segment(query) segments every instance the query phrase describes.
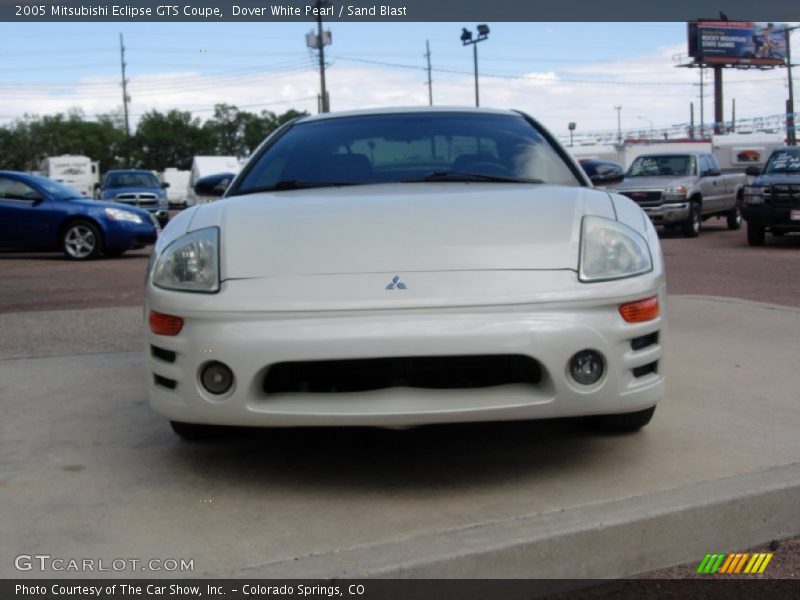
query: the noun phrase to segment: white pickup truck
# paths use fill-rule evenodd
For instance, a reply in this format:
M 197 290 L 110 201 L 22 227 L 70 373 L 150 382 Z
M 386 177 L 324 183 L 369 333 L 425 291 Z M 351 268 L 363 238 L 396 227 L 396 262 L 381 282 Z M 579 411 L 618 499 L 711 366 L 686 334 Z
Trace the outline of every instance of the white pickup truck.
M 637 157 L 628 170 L 623 181 L 614 186 L 614 190 L 634 200 L 648 215 L 654 223 L 669 229 L 679 227 L 687 237 L 699 236 L 701 222 L 713 216 L 726 218 L 728 227 L 734 230 L 741 226 L 741 206 L 744 186 L 749 182 L 745 174 L 722 174 L 714 155 L 706 152 L 672 153 L 644 154 Z

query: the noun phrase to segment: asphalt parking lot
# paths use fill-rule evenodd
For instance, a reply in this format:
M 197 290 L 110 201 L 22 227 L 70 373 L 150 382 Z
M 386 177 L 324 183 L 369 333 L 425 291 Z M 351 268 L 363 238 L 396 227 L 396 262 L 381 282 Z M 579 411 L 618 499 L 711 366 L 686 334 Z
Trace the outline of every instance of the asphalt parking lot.
M 149 251 L 132 252 L 121 259 L 75 264 L 53 254 L 0 254 L 0 490 L 0 577 L 43 576 L 14 570 L 14 556 L 41 552 L 62 557 L 194 559 L 194 572 L 169 575 L 273 577 L 354 576 L 617 577 L 691 560 L 710 551 L 735 550 L 800 533 L 800 454 L 797 357 L 800 323 L 800 236 L 769 240 L 766 248 L 748 248 L 744 231 L 730 232 L 711 220 L 697 240 L 665 235 L 671 328 L 667 358 L 668 392 L 651 425 L 633 436 L 600 436 L 571 421 L 428 427 L 403 432 L 355 429 L 255 431 L 203 444 L 182 443 L 147 406 L 141 345 L 141 289 Z M 126 571 L 118 575 L 152 577 L 155 573 Z

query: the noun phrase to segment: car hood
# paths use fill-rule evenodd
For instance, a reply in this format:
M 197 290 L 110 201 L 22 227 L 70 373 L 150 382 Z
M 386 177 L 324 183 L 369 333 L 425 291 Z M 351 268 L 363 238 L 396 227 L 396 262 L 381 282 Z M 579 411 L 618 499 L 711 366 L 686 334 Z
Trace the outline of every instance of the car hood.
M 800 184 L 800 173 L 775 173 L 771 174 L 762 174 L 753 181 L 753 185 L 791 184 Z
M 129 206 L 125 205 L 121 206 L 119 202 L 73 198 L 69 200 L 69 202 L 83 206 L 89 209 L 94 209 L 111 208 L 119 210 L 123 210 L 134 213 L 143 218 L 145 222 L 150 222 L 150 215 L 146 210 L 133 206 Z
M 189 230 L 220 226 L 222 274 L 225 279 L 334 274 L 496 270 L 577 269 L 581 219 L 587 213 L 615 219 L 614 209 L 608 193 L 588 188 L 530 184 L 482 183 L 412 183 L 357 186 L 263 193 L 227 198 L 201 207 L 194 213 Z
M 694 179 L 694 176 L 636 176 L 638 177 L 626 178 L 621 182 L 615 185 L 611 185 L 610 187 L 621 192 L 637 189 L 661 189 L 672 186 L 691 184 Z
M 164 196 L 164 192 L 162 188 L 146 187 L 116 187 L 112 188 L 105 188 L 101 190 L 103 195 L 135 194 L 141 194 L 145 193 L 150 194 L 154 194 L 159 197 Z

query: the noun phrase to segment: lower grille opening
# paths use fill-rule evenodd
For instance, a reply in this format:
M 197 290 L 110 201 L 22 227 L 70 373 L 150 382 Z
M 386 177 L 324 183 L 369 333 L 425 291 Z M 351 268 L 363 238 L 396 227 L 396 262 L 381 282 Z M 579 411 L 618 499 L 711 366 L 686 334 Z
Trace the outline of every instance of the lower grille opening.
M 151 345 L 151 354 L 153 357 L 168 363 L 174 363 L 176 359 L 176 353 L 156 346 Z
M 402 357 L 387 358 L 277 363 L 270 367 L 263 384 L 264 391 L 269 394 L 282 392 L 317 393 L 357 392 L 395 387 L 409 387 L 433 389 L 459 389 L 478 388 L 517 383 L 539 384 L 542 377 L 541 369 L 538 363 L 530 357 L 519 355 L 481 355 L 475 356 Z
M 651 373 L 656 373 L 657 371 L 658 361 L 656 361 L 651 363 L 632 369 L 633 375 L 638 378 L 642 377 Z
M 641 350 L 642 349 L 658 343 L 659 335 L 658 331 L 650 334 L 632 339 L 630 343 L 633 351 Z
M 158 374 L 154 374 L 154 381 L 156 385 L 169 389 L 174 390 L 177 384 L 176 380 L 164 377 Z

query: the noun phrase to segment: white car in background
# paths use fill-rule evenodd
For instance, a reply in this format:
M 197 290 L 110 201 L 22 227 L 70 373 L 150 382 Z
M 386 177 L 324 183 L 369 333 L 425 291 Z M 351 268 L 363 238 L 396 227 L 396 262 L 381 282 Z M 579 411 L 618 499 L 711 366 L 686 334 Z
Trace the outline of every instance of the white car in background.
M 592 188 L 581 168 L 540 124 L 519 112 L 457 108 L 364 111 L 303 117 L 280 128 L 263 143 L 220 200 L 188 209 L 172 219 L 157 242 L 146 284 L 148 386 L 152 408 L 170 420 L 177 434 L 192 439 L 213 432 L 216 426 L 368 426 L 403 427 L 434 423 L 590 416 L 603 428 L 631 431 L 647 424 L 664 392 L 662 341 L 666 324 L 663 261 L 656 232 L 642 209 L 625 197 Z

